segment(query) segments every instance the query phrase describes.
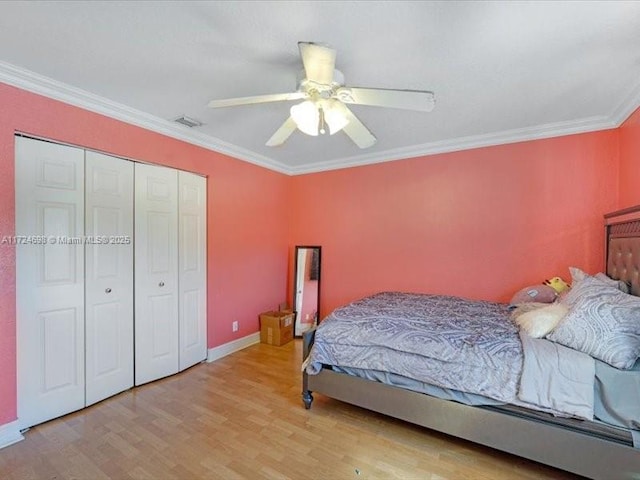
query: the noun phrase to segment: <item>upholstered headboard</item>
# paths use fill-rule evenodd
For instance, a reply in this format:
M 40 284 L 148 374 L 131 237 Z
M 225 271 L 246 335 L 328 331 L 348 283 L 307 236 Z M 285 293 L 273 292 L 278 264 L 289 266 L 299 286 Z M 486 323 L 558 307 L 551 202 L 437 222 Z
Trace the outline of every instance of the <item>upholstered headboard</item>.
M 640 297 L 640 205 L 634 207 L 610 213 L 605 216 L 606 254 L 605 260 L 607 274 L 612 278 L 626 281 L 631 287 L 631 293 Z

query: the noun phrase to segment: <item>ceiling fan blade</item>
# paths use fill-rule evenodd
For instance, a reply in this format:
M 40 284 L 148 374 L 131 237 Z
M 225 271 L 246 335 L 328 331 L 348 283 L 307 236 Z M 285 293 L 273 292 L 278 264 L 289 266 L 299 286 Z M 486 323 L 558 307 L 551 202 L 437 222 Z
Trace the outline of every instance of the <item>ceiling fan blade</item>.
M 298 44 L 307 80 L 325 85 L 330 85 L 333 80 L 336 55 L 336 51 L 328 47 L 310 42 L 299 42 Z
M 304 92 L 291 92 L 293 93 L 273 94 L 263 95 L 216 100 L 213 100 L 208 103 L 208 107 L 213 108 L 217 108 L 253 104 L 283 101 L 300 100 L 298 99 L 306 98 L 307 94 Z
M 377 139 L 346 105 L 336 101 L 336 109 L 338 107 L 348 121 L 347 125 L 342 129 L 352 140 L 358 147 L 362 149 L 370 147 L 376 143 Z
M 429 112 L 433 110 L 435 106 L 435 97 L 434 93 L 429 91 L 407 90 L 380 89 L 353 87 L 342 87 L 337 90 L 335 96 L 340 101 L 350 104 L 355 104 L 403 109 L 414 110 Z
M 272 136 L 266 143 L 266 146 L 277 146 L 282 145 L 297 128 L 296 124 L 292 118 L 290 116 Z

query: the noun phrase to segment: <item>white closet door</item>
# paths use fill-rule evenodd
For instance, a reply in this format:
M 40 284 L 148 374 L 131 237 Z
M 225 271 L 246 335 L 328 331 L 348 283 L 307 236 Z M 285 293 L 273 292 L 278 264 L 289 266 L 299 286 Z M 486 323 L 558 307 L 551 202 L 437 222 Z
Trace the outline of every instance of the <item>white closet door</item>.
M 178 372 L 179 364 L 178 337 L 179 333 L 178 318 L 178 270 L 177 171 L 169 168 L 139 164 L 135 164 L 135 384 L 139 385 Z
M 134 168 L 132 162 L 93 152 L 86 152 L 86 208 L 85 229 L 87 242 L 85 247 L 86 269 L 85 299 L 86 305 L 86 404 L 90 405 L 133 386 L 133 180 Z
M 205 359 L 207 355 L 207 348 L 206 279 L 206 178 L 180 170 L 178 174 L 179 184 L 179 322 L 180 355 L 179 356 L 180 370 L 183 370 Z
M 16 198 L 16 248 L 18 416 L 21 427 L 28 427 L 84 407 L 85 403 L 84 366 L 84 246 L 81 240 L 84 233 L 84 151 L 76 148 L 17 137 L 15 164 Z

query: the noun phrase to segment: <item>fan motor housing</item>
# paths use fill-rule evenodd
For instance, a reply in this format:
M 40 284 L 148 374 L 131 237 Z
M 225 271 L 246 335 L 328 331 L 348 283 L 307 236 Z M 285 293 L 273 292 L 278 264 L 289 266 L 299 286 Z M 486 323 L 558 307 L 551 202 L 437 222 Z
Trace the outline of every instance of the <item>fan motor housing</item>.
M 297 80 L 297 87 L 298 91 L 306 92 L 310 92 L 311 90 L 315 90 L 321 98 L 330 98 L 336 89 L 344 85 L 344 76 L 342 72 L 337 69 L 334 69 L 332 84 L 327 85 L 307 80 L 305 71 L 303 70 L 298 73 Z

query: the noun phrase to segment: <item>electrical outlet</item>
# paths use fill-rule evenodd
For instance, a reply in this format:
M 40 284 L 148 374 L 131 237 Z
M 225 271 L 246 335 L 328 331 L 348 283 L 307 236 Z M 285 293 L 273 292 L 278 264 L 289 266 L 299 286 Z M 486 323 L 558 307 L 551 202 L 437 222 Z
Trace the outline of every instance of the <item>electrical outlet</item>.
M 232 324 L 232 330 L 233 332 L 237 332 L 239 328 L 238 321 L 233 321 Z

